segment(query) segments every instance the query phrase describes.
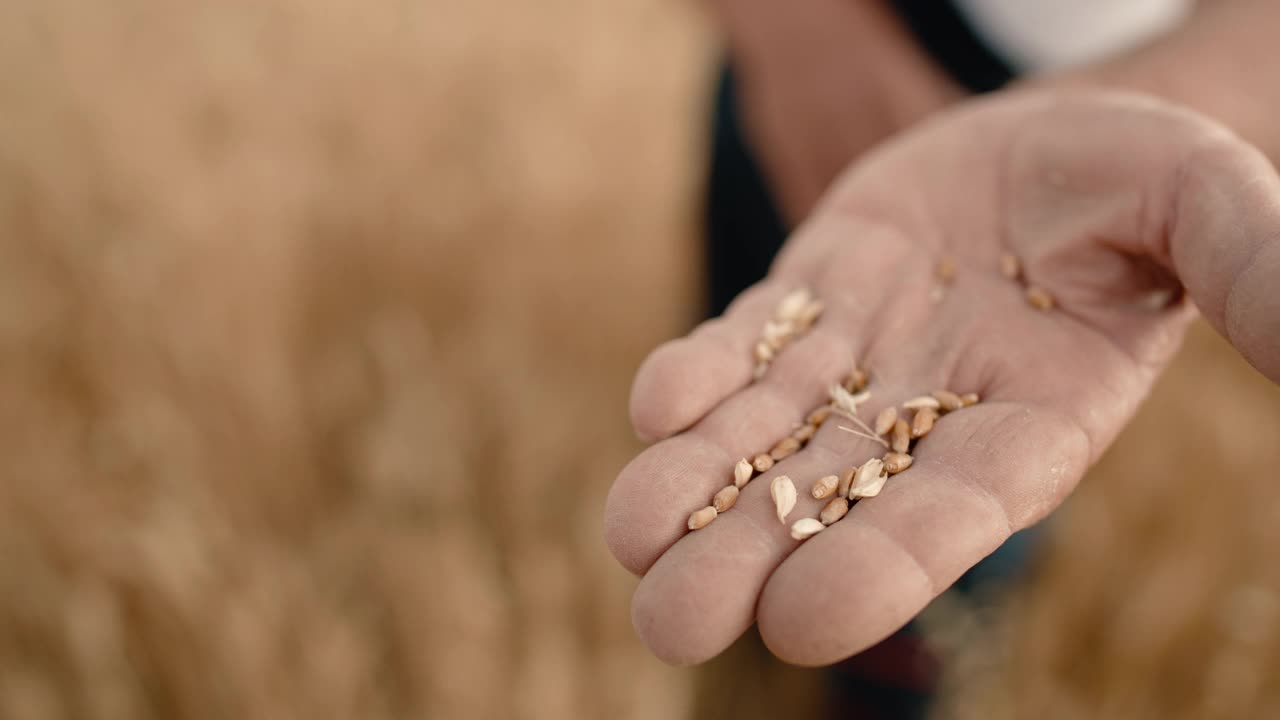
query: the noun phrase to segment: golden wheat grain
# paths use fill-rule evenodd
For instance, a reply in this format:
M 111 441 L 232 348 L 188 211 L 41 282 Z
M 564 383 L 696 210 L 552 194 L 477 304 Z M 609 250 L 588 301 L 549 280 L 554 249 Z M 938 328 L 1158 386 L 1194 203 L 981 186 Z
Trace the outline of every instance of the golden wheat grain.
M 845 498 L 837 496 L 833 498 L 824 506 L 819 515 L 819 519 L 822 524 L 828 526 L 836 522 L 842 518 L 848 513 L 850 506 L 849 501 Z
M 828 475 L 816 480 L 811 490 L 811 494 L 814 499 L 825 499 L 830 497 L 836 493 L 839 483 L 839 478 L 835 475 Z
M 948 412 L 957 410 L 963 407 L 963 401 L 958 395 L 950 391 L 944 390 L 938 390 L 933 393 L 933 397 L 938 400 L 941 409 Z
M 734 506 L 739 496 L 739 489 L 734 485 L 728 485 L 715 494 L 713 498 L 712 505 L 717 512 L 725 512 Z
M 891 431 L 898 418 L 898 412 L 895 406 L 889 406 L 882 410 L 876 417 L 873 428 L 876 435 L 883 435 Z
M 896 452 L 891 452 L 884 455 L 882 459 L 885 470 L 891 475 L 899 473 L 910 467 L 913 462 L 913 457 L 908 454 Z
M 767 471 L 774 465 L 774 461 L 770 455 L 766 453 L 761 453 L 754 457 L 752 461 L 752 465 L 756 471 L 762 473 Z
M 770 451 L 769 455 L 775 462 L 780 461 L 790 456 L 799 450 L 800 446 L 800 442 L 792 437 L 786 437 L 779 441 Z
M 1047 311 L 1053 308 L 1055 304 L 1054 298 L 1048 291 L 1038 286 L 1029 286 L 1026 291 L 1026 299 L 1031 306 L 1042 311 Z
M 1000 270 L 1002 275 L 1009 279 L 1017 279 L 1020 273 L 1020 263 L 1017 257 L 1010 253 L 1006 253 L 1001 256 L 1000 263 Z
M 899 418 L 895 423 L 892 434 L 891 447 L 893 451 L 901 453 L 907 453 L 910 448 L 911 433 L 909 424 L 903 419 Z
M 916 413 L 912 421 L 911 428 L 911 438 L 917 439 L 925 436 L 931 431 L 938 417 L 938 413 L 936 409 L 929 407 L 921 407 Z
M 691 514 L 687 523 L 688 530 L 698 530 L 703 528 L 710 524 L 718 515 L 716 508 L 711 506 L 707 506 Z
M 828 418 L 832 411 L 831 405 L 823 405 L 812 411 L 807 418 L 806 423 L 820 427 Z

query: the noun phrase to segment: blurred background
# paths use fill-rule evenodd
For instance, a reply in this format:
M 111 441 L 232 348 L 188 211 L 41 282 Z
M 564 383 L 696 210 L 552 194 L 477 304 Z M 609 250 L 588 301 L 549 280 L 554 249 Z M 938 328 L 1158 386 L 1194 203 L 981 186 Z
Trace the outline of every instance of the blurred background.
M 829 674 L 780 666 L 750 636 L 704 668 L 669 669 L 650 657 L 631 633 L 628 604 L 635 580 L 613 562 L 601 540 L 602 501 L 616 473 L 639 448 L 626 423 L 629 379 L 649 348 L 695 324 L 704 308 L 700 218 L 718 40 L 699 7 L 680 0 L 419 3 L 333 0 L 229 0 L 205 4 L 137 0 L 0 2 L 0 718 L 752 718 L 824 715 Z M 921 618 L 929 643 L 943 660 L 938 718 L 1280 718 L 1280 477 L 1280 394 L 1201 326 L 1150 402 L 1070 502 L 1050 520 L 1032 572 L 1010 591 L 972 601 L 943 597 Z

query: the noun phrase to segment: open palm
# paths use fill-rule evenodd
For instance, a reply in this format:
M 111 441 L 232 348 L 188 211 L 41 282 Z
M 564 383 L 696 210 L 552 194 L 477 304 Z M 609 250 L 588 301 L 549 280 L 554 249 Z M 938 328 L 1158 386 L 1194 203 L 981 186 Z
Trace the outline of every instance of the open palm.
M 845 174 L 788 243 L 766 280 L 744 293 L 725 315 L 654 351 L 638 374 L 633 391 L 633 420 L 640 434 L 658 441 L 624 469 L 610 494 L 605 531 L 613 552 L 627 568 L 644 576 L 635 594 L 632 618 L 642 638 L 663 660 L 685 663 L 709 660 L 757 621 L 765 642 L 782 659 L 801 664 L 833 663 L 888 636 L 1013 532 L 1039 520 L 1058 505 L 1129 419 L 1177 348 L 1194 310 L 1183 291 L 1238 345 L 1267 345 L 1266 330 L 1233 326 L 1231 305 L 1277 307 L 1263 281 L 1243 277 L 1263 240 L 1280 235 L 1276 177 L 1263 157 L 1219 127 L 1183 111 L 1135 96 L 1085 94 L 1062 98 L 1031 94 L 970 103 L 888 143 Z M 937 388 L 980 393 L 983 404 L 945 416 L 916 447 L 914 466 L 891 479 L 881 495 L 858 502 L 844 519 L 802 544 L 775 518 L 768 480 L 781 473 L 795 480 L 802 496 L 791 519 L 815 516 L 823 503 L 806 493 L 812 481 L 884 453 L 881 447 L 825 423 L 809 445 L 745 487 L 736 506 L 702 531 L 687 533 L 685 519 L 730 480 L 735 461 L 769 448 L 817 405 L 856 362 L 873 375 L 862 417 Z M 782 295 L 808 286 L 827 306 L 814 330 L 782 351 L 762 379 L 752 382 L 752 348 Z M 1024 297 L 1026 283 L 1044 287 L 1057 301 L 1051 311 L 1035 310 Z M 1000 257 L 1007 252 L 1021 259 L 1022 278 L 1015 282 L 1000 273 Z M 945 258 L 955 263 L 955 278 L 939 290 L 934 268 Z

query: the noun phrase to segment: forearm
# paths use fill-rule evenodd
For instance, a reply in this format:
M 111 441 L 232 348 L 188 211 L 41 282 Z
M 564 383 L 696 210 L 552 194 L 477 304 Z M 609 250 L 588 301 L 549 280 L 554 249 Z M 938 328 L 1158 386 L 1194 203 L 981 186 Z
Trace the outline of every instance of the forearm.
M 1029 85 L 1100 86 L 1123 88 L 1151 94 L 1191 107 L 1223 123 L 1263 150 L 1273 163 L 1280 162 L 1280 20 L 1280 3 L 1273 0 L 1218 0 L 1200 3 L 1189 22 L 1151 45 L 1101 64 L 1030 81 Z
M 869 86 L 876 99 L 877 111 L 895 116 L 903 126 L 939 108 L 940 98 L 957 93 L 944 74 L 918 46 L 908 30 L 882 0 L 799 0 L 794 3 L 781 3 L 774 0 L 709 0 L 709 5 L 723 29 L 734 62 L 743 73 L 791 78 L 803 77 L 809 72 L 830 72 L 833 67 L 846 74 L 849 83 Z

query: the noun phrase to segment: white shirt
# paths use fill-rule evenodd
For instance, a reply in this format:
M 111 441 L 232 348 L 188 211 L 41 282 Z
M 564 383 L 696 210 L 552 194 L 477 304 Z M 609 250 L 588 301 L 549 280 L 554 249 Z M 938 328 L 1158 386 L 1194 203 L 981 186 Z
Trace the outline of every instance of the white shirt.
M 1189 14 L 1193 4 L 1192 0 L 955 0 L 956 6 L 965 13 L 987 44 L 1017 66 L 1020 71 L 1030 73 L 1062 69 L 1098 60 L 1127 50 L 1166 32 L 1179 23 Z

